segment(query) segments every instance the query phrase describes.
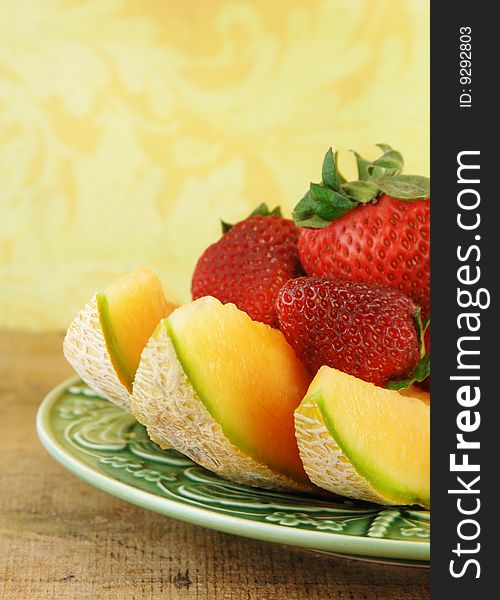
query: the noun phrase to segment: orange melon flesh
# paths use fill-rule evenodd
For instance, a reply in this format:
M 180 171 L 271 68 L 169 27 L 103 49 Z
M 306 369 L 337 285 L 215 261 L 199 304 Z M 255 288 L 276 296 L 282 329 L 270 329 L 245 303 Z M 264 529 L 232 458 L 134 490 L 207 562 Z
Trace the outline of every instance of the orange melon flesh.
M 170 314 L 177 307 L 165 298 L 161 283 L 157 276 L 148 269 L 140 269 L 116 279 L 102 294 L 97 294 L 97 301 L 101 325 L 112 364 L 120 381 L 131 392 L 133 382 L 142 351 L 160 320 Z
M 400 503 L 430 505 L 430 407 L 429 394 L 414 387 L 400 392 L 381 388 L 331 368 L 322 367 L 310 387 L 307 397 L 314 397 L 315 401 L 327 428 L 338 445 L 359 474 L 367 480 L 379 494 Z
M 167 330 L 175 349 L 177 356 L 195 391 L 211 415 L 220 426 L 229 441 L 253 458 L 278 472 L 304 482 L 308 481 L 301 462 L 294 433 L 294 411 L 303 398 L 311 379 L 280 331 L 253 320 L 233 304 L 224 305 L 214 298 L 206 297 L 180 308 L 171 314 L 166 321 Z

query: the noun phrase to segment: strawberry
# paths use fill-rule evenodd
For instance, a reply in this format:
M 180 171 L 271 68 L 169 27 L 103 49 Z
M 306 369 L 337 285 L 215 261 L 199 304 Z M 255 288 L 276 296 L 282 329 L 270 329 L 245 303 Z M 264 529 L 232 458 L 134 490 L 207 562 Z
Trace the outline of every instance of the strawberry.
M 302 229 L 299 244 L 299 255 L 306 273 L 311 276 L 332 279 L 338 278 L 375 284 L 397 289 L 411 298 L 421 307 L 423 317 L 428 317 L 430 312 L 430 213 L 429 180 L 424 177 L 400 174 L 403 163 L 401 155 L 388 146 L 380 144 L 385 154 L 371 164 L 357 154 L 359 181 L 346 182 L 338 170 L 336 156 L 330 149 L 325 156 L 322 184 L 311 184 L 310 189 L 294 210 L 294 220 Z
M 428 374 L 428 355 L 422 356 L 422 330 L 418 308 L 412 300 L 397 290 L 356 282 L 340 280 L 333 281 L 307 277 L 301 277 L 288 281 L 279 292 L 276 305 L 281 330 L 299 358 L 313 375 L 323 365 L 327 365 L 379 386 L 385 386 L 397 389 L 408 386 L 415 380 L 423 380 Z
M 282 217 L 279 208 L 269 211 L 266 205 L 262 205 L 246 219 L 233 226 L 223 223 L 224 234 L 220 240 L 208 247 L 199 259 L 195 268 L 192 280 L 192 295 L 193 299 L 208 295 L 214 296 L 224 303 L 233 303 L 253 319 L 275 327 L 279 327 L 275 306 L 276 297 L 281 286 L 290 279 L 303 274 L 298 255 L 298 246 L 299 230 L 291 220 Z

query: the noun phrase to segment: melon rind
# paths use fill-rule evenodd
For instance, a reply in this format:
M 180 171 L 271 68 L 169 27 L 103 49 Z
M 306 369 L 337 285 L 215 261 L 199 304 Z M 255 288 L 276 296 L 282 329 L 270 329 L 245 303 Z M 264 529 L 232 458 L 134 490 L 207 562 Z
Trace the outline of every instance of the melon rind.
M 341 496 L 386 505 L 396 505 L 404 503 L 380 494 L 364 477 L 359 474 L 330 433 L 313 398 L 306 397 L 295 411 L 295 431 L 300 455 L 306 472 L 312 482 L 321 488 Z
M 228 440 L 221 427 L 213 418 L 197 395 L 179 361 L 173 344 L 162 321 L 158 326 L 144 349 L 134 382 L 131 400 L 133 414 L 147 429 L 150 438 L 162 448 L 172 447 L 190 458 L 195 462 L 226 479 L 246 485 L 271 489 L 311 491 L 312 487 L 300 483 L 283 474 L 278 473 L 244 453 Z
M 97 301 L 97 295 L 94 296 L 77 315 L 68 328 L 63 344 L 63 350 L 65 357 L 83 381 L 91 388 L 119 407 L 130 412 L 130 395 L 127 389 L 120 381 L 113 366 L 101 325 Z

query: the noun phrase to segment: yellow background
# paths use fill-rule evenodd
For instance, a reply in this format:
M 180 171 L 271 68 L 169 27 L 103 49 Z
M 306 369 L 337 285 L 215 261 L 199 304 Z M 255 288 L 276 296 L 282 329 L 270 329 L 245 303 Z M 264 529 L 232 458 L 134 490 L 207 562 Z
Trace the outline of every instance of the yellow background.
M 183 0 L 0 0 L 0 326 L 39 329 L 64 327 L 88 298 L 118 275 L 143 265 L 156 269 L 170 293 L 182 301 L 189 298 L 190 275 L 199 253 L 219 235 L 219 215 L 229 222 L 246 216 L 257 203 L 281 204 L 288 213 L 312 180 L 319 180 L 322 156 L 330 144 L 346 153 L 344 167 L 351 169 L 347 149 L 354 148 L 370 156 L 375 142 L 387 142 L 405 153 L 406 172 L 429 173 L 429 8 L 427 0 L 233 1 Z

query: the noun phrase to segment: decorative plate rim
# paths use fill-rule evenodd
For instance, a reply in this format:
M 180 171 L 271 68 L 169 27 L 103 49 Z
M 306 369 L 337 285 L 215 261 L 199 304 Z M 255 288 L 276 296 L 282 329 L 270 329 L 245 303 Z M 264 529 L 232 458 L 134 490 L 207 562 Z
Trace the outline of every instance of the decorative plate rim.
M 271 523 L 262 523 L 231 515 L 220 514 L 206 508 L 187 505 L 137 488 L 109 476 L 80 461 L 58 442 L 50 425 L 51 410 L 62 392 L 81 381 L 78 377 L 71 377 L 56 386 L 43 399 L 38 409 L 36 419 L 36 428 L 39 439 L 49 454 L 67 469 L 81 479 L 99 489 L 123 500 L 138 506 L 185 522 L 226 533 L 259 540 L 324 552 L 344 555 L 394 559 L 425 562 L 430 560 L 430 545 L 428 541 L 402 540 L 394 540 L 383 538 L 372 538 L 322 531 L 310 531 L 284 527 Z

